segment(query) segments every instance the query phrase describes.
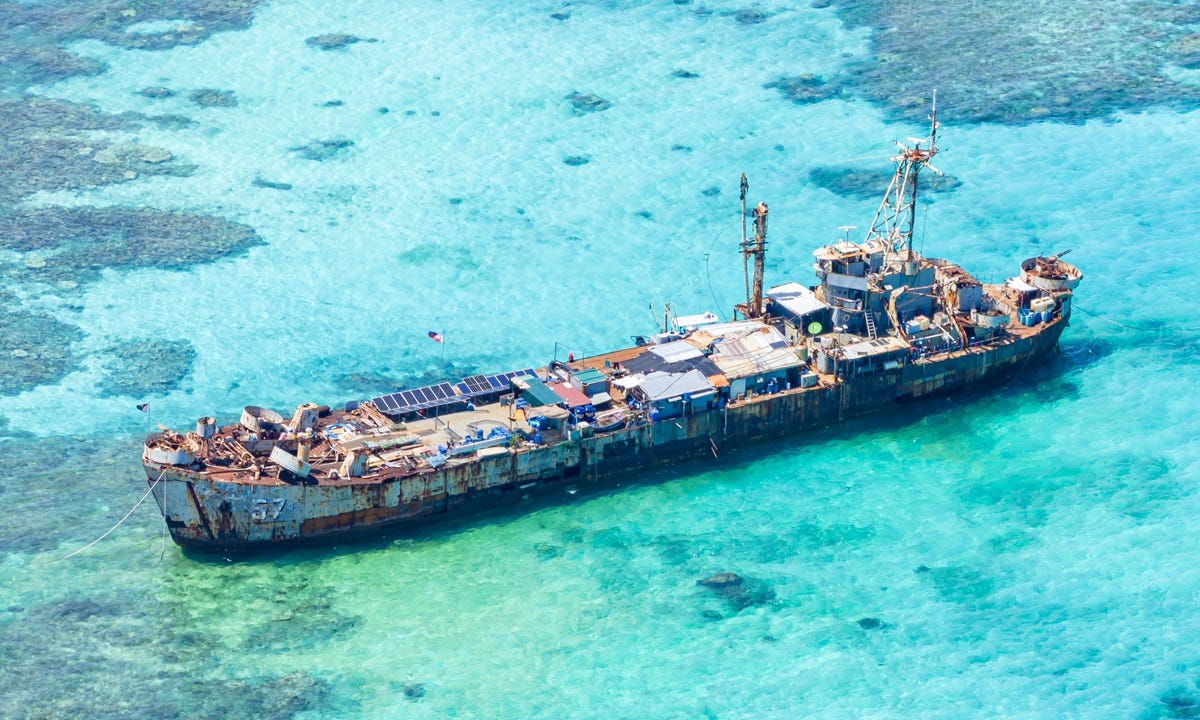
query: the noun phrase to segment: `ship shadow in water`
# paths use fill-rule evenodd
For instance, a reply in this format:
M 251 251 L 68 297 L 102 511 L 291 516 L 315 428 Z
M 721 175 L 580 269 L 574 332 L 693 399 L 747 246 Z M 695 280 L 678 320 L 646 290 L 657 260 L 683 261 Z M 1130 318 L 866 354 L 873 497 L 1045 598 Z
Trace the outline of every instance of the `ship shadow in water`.
M 348 554 L 384 550 L 399 541 L 409 543 L 433 542 L 461 532 L 494 523 L 511 522 L 542 510 L 585 501 L 636 486 L 661 484 L 716 470 L 736 471 L 775 454 L 845 439 L 847 436 L 885 434 L 945 415 L 960 414 L 969 407 L 993 400 L 1012 405 L 1031 402 L 1050 403 L 1076 398 L 1080 389 L 1072 377 L 1112 355 L 1118 348 L 1104 339 L 1080 339 L 1061 342 L 1059 348 L 1039 364 L 970 388 L 932 394 L 918 400 L 900 402 L 885 411 L 879 411 L 791 436 L 719 453 L 717 457 L 684 460 L 659 469 L 642 471 L 626 478 L 578 484 L 565 481 L 548 485 L 538 493 L 507 492 L 497 496 L 496 504 L 461 516 L 434 515 L 406 524 L 366 530 L 360 535 L 347 535 L 332 545 L 327 538 L 294 544 L 284 548 L 264 548 L 235 552 L 214 552 L 193 548 L 180 548 L 184 555 L 197 562 L 223 563 L 235 560 L 269 561 L 284 558 L 290 561 L 311 561 Z

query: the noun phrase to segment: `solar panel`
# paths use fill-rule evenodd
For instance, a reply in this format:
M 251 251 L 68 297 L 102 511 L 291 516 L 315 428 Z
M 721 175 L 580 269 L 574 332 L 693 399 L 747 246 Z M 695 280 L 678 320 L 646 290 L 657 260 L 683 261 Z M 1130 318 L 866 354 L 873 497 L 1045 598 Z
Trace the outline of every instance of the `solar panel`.
M 445 382 L 434 385 L 405 390 L 372 398 L 371 403 L 382 412 L 388 415 L 400 416 L 419 411 L 450 405 L 470 399 L 502 394 L 510 390 L 509 382 L 514 376 L 537 376 L 533 369 L 527 368 L 493 375 L 477 375 L 464 378 L 455 385 Z
M 533 369 L 521 369 L 523 370 L 512 371 L 491 375 L 477 375 L 464 378 L 457 385 L 459 392 L 463 395 L 473 398 L 509 392 L 509 380 L 513 377 L 522 375 L 535 376 Z
M 461 384 L 465 386 L 468 394 L 474 395 L 484 393 L 491 392 L 493 388 L 486 376 L 482 375 L 476 375 L 470 377 L 464 378 Z
M 448 383 L 444 382 L 440 384 L 396 392 L 371 399 L 372 404 L 382 412 L 389 415 L 404 415 L 410 413 L 453 404 L 465 399 Z

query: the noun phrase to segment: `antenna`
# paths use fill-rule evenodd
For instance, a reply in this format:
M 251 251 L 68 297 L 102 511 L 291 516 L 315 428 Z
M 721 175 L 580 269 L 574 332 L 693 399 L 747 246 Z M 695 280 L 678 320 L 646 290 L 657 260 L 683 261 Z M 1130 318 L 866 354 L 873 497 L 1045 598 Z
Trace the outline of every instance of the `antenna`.
M 850 242 L 849 237 L 849 232 L 852 230 L 857 229 L 857 226 L 838 226 L 838 229 L 842 231 L 844 235 L 843 240 L 846 242 Z

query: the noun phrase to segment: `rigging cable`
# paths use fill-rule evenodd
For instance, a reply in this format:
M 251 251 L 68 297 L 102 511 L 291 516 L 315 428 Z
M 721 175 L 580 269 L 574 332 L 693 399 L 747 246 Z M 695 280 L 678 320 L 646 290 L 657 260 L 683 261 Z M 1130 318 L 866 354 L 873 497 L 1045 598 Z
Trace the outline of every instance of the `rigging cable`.
M 716 310 L 719 312 L 721 308 L 725 307 L 717 298 L 711 282 L 711 277 L 709 269 L 709 259 L 712 250 L 723 233 L 724 229 L 718 232 L 710 246 L 703 257 L 708 288 L 716 306 Z
M 1162 328 L 1142 327 L 1134 326 L 1118 322 L 1102 316 L 1094 312 L 1088 310 L 1080 306 L 1076 303 L 1072 303 L 1072 307 L 1090 316 L 1122 328 L 1140 332 L 1159 332 Z
M 135 504 L 117 523 L 95 540 L 88 544 L 52 562 L 62 561 L 70 558 L 90 548 L 98 543 L 114 531 L 126 520 L 130 517 L 133 513 L 145 500 L 159 483 L 167 471 L 164 469 L 142 497 Z

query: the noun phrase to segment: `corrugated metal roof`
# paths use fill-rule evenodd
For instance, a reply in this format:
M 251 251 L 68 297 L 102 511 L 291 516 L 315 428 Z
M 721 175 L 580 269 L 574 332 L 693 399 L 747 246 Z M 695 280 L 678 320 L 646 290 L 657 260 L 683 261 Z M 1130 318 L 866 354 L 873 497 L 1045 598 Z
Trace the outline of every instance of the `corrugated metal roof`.
M 748 377 L 757 374 L 779 371 L 798 366 L 803 361 L 796 351 L 776 329 L 766 325 L 757 325 L 736 335 L 730 334 L 714 345 L 714 353 L 710 358 L 729 379 Z
M 527 376 L 519 376 L 511 379 L 512 385 L 521 391 L 522 397 L 533 406 L 556 405 L 560 400 L 559 396 L 549 388 L 538 378 Z
M 699 350 L 683 341 L 678 341 L 669 345 L 680 345 L 688 348 L 690 352 L 672 351 L 673 361 L 668 361 L 656 352 L 649 350 L 622 363 L 623 367 L 633 373 L 666 372 L 681 373 L 693 368 L 698 369 L 705 375 L 719 372 L 718 368 L 707 359 Z M 660 347 L 665 346 L 655 346 L 655 350 Z
M 606 376 L 598 370 L 593 368 L 583 368 L 585 369 L 571 371 L 571 375 L 582 384 L 587 385 L 596 382 L 606 381 Z
M 668 400 L 681 396 L 685 393 L 695 396 L 716 392 L 704 375 L 693 368 L 684 373 L 665 373 L 657 372 L 646 375 L 641 385 L 641 390 L 651 401 Z
M 547 386 L 570 407 L 580 407 L 591 403 L 590 399 L 583 393 L 568 383 L 554 383 Z

